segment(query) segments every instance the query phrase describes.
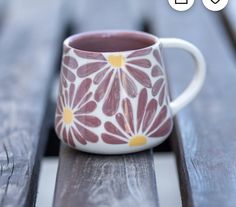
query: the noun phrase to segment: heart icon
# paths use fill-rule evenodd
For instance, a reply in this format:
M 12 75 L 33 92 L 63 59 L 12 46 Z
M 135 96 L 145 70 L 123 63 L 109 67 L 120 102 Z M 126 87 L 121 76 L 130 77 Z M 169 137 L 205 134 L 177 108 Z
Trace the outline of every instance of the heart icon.
M 230 0 L 202 0 L 203 3 L 205 7 L 211 11 L 220 11 L 224 9 L 227 5 Z
M 216 4 L 221 0 L 211 0 L 211 3 L 212 1 L 215 5 Z

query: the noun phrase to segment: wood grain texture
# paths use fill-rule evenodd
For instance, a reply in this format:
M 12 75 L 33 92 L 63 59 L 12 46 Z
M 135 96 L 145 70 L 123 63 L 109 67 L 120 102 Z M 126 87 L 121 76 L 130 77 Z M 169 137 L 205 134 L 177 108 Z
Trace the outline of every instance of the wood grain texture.
M 8 10 L 9 1 L 4 0 L 0 0 L 0 36 L 1 34 L 1 30 L 2 26 L 4 23 L 4 21 L 6 14 Z
M 47 120 L 45 116 L 50 83 L 53 73 L 57 55 L 59 50 L 62 31 L 63 18 L 60 13 L 62 6 L 62 1 L 55 0 L 49 1 L 44 0 L 38 1 L 23 0 L 21 1 L 14 0 L 9 2 L 8 12 L 1 32 L 0 41 L 0 55 L 1 59 L 0 64 L 0 118 L 1 122 L 0 131 L 0 206 L 13 206 L 22 207 L 34 205 L 36 195 L 39 166 L 39 162 L 44 149 L 45 137 L 45 132 Z
M 87 154 L 70 149 L 62 144 L 60 152 L 59 167 L 57 177 L 57 183 L 54 198 L 54 207 L 61 207 L 65 206 L 70 207 L 78 206 L 89 207 L 116 207 L 120 206 L 131 207 L 155 207 L 159 206 L 158 202 L 154 164 L 152 151 L 150 151 L 122 156 L 103 156 Z M 73 8 L 80 8 L 82 13 L 78 14 L 76 9 L 73 21 L 75 32 L 88 30 L 103 29 L 134 29 L 138 28 L 137 23 L 138 19 L 134 19 L 135 15 L 133 17 L 132 9 L 129 5 L 135 1 L 91 1 L 94 3 L 79 0 L 77 7 Z
M 70 207 L 77 206 L 90 207 L 94 206 L 98 207 L 100 206 L 115 207 L 122 206 L 131 207 L 135 206 L 142 207 L 154 207 L 158 206 L 157 193 L 155 181 L 154 165 L 153 163 L 152 152 L 144 152 L 131 155 L 111 156 L 103 156 L 87 154 L 82 152 L 76 151 L 62 144 L 60 154 L 60 160 L 58 172 L 55 196 L 54 202 L 54 206 L 61 207 L 66 206 Z
M 104 29 L 135 29 L 139 28 L 141 20 L 143 8 L 146 8 L 139 5 L 141 4 L 137 4 L 137 0 L 119 0 L 119 1 L 101 0 L 99 1 L 95 0 L 86 1 L 88 0 L 79 0 L 72 3 L 72 9 L 74 9 L 74 15 L 72 20 L 76 28 L 79 31 L 99 30 Z
M 201 1 L 195 1 L 195 6 L 185 13 L 177 12 L 170 8 L 167 1 L 158 1 L 155 8 L 155 26 L 155 33 L 162 37 L 177 37 L 185 39 L 197 45 L 204 55 L 207 62 L 207 78 L 203 89 L 198 98 L 176 116 L 176 120 L 175 124 L 178 136 L 172 138 L 177 149 L 178 161 L 180 169 L 180 175 L 183 205 L 189 207 L 236 207 L 236 140 L 235 136 L 236 118 L 235 108 L 236 102 L 235 84 L 236 82 L 236 70 L 235 55 L 226 31 L 218 13 L 211 12 L 205 9 Z M 166 61 L 170 84 L 171 92 L 174 98 L 185 88 L 193 73 L 193 69 L 194 65 L 191 57 L 181 50 L 169 50 L 166 50 Z

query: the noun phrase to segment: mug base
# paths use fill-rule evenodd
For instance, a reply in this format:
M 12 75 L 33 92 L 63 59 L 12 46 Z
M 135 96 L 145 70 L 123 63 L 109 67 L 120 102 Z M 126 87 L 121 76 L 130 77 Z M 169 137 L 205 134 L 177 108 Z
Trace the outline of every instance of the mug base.
M 61 139 L 62 142 L 68 146 L 76 150 L 85 152 L 87 153 L 105 155 L 112 155 L 129 154 L 138 152 L 150 149 L 155 147 L 159 145 L 163 142 L 169 137 L 167 135 L 166 137 L 158 138 L 153 138 L 154 140 L 150 140 L 151 138 L 149 139 L 148 143 L 142 146 L 130 146 L 121 144 L 117 145 L 111 145 L 102 143 L 98 143 L 94 144 L 89 143 L 86 145 L 81 145 L 73 147 L 69 145 L 66 143 Z

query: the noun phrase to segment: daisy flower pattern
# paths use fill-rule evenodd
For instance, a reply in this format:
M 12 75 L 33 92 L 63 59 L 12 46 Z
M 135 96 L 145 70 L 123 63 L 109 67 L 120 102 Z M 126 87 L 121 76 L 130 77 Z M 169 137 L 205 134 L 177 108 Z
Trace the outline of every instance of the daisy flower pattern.
M 119 107 L 121 96 L 121 90 L 123 89 L 129 98 L 133 98 L 137 96 L 138 92 L 138 87 L 152 88 L 152 83 L 147 71 L 151 69 L 152 63 L 146 56 L 152 52 L 152 48 L 147 48 L 128 53 L 130 54 L 120 52 L 118 53 L 107 53 L 109 54 L 101 53 L 85 53 L 74 49 L 74 53 L 79 57 L 83 59 L 89 59 L 90 61 L 83 64 L 79 66 L 76 73 L 79 78 L 92 77 L 95 86 L 94 99 L 98 102 L 104 99 L 102 110 L 105 115 L 109 116 L 113 116 L 117 111 Z
M 55 129 L 58 136 L 61 140 L 69 146 L 82 151 L 100 154 L 116 154 L 131 153 L 145 150 L 158 145 L 164 141 L 169 135 L 173 127 L 173 117 L 177 112 L 174 106 L 174 102 L 170 102 L 167 78 L 162 53 L 162 48 L 165 48 L 165 41 L 160 40 L 152 35 L 136 31 L 98 31 L 72 35 L 65 40 L 63 44 L 63 52 L 61 66 L 59 89 L 55 119 Z
M 147 89 L 143 88 L 139 94 L 138 101 L 137 110 L 134 111 L 135 108 L 129 98 L 122 99 L 122 112 L 115 115 L 116 124 L 109 121 L 105 122 L 104 127 L 106 131 L 101 136 L 104 142 L 108 144 L 128 144 L 130 147 L 135 146 L 142 146 L 146 144 L 148 139 L 149 138 L 153 139 L 165 137 L 169 135 L 171 131 L 173 125 L 171 116 L 166 105 L 165 104 L 161 105 L 157 102 L 160 101 L 153 98 L 148 101 L 148 96 Z
M 75 81 L 76 79 L 76 77 L 73 71 L 77 70 L 78 64 L 77 60 L 73 57 L 67 54 L 70 52 L 70 49 L 64 46 L 63 50 L 64 54 L 62 59 L 61 74 L 60 76 L 61 82 L 62 83 L 64 87 L 68 87 L 68 82 L 71 83 Z
M 151 74 L 153 78 L 154 77 L 155 77 L 155 81 L 152 88 L 152 93 L 153 97 L 157 97 L 158 94 L 159 98 L 158 96 L 159 101 L 159 105 L 162 105 L 164 101 L 164 98 L 167 97 L 165 93 L 166 93 L 165 76 L 163 72 L 163 65 L 162 60 L 160 54 L 160 53 L 156 48 L 153 52 L 154 59 L 156 60 L 156 64 L 153 66 Z
M 101 121 L 95 116 L 90 114 L 95 110 L 97 106 L 96 102 L 93 100 L 91 100 L 92 94 L 89 90 L 93 80 L 89 79 L 85 79 L 77 86 L 72 82 L 67 89 L 60 88 L 60 94 L 57 101 L 56 115 L 55 120 L 55 125 L 58 136 L 65 142 L 73 147 L 77 146 L 75 142 L 79 142 L 80 144 L 84 145 L 88 142 L 96 143 L 100 137 L 90 130 L 90 128 L 94 128 L 101 125 Z

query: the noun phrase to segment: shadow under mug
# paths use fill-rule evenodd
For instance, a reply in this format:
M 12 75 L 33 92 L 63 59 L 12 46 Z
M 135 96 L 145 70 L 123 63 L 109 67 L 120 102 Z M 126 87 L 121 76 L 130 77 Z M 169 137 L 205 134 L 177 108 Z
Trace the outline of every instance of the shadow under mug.
M 202 54 L 195 46 L 190 43 L 180 39 L 168 38 L 158 38 L 152 35 L 146 33 L 135 31 L 99 31 L 78 34 L 68 37 L 64 42 L 62 63 L 60 76 L 59 93 L 57 104 L 55 119 L 55 127 L 58 137 L 69 146 L 79 150 L 93 153 L 106 154 L 118 154 L 135 152 L 147 149 L 156 146 L 165 140 L 169 135 L 173 126 L 173 116 L 181 109 L 194 99 L 202 87 L 205 77 L 206 68 L 204 59 Z M 162 48 L 177 48 L 184 49 L 192 55 L 196 63 L 196 71 L 193 79 L 189 85 L 180 96 L 173 101 L 169 101 L 169 95 L 166 77 L 166 73 L 162 57 Z

